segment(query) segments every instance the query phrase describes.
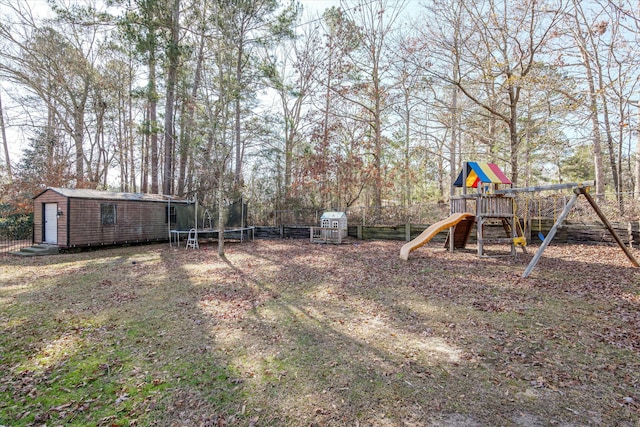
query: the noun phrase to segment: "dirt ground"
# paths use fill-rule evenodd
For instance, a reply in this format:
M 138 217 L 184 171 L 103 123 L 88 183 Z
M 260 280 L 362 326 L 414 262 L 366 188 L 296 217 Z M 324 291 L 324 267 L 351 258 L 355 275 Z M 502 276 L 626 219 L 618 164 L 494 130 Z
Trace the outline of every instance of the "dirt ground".
M 407 262 L 398 258 L 402 242 L 352 241 L 342 245 L 321 245 L 295 240 L 260 241 L 228 244 L 225 258 L 219 257 L 214 246 L 192 251 L 171 249 L 166 245 L 137 246 L 36 258 L 1 258 L 0 267 L 0 426 L 8 425 L 325 426 L 567 426 L 598 425 L 637 426 L 640 422 L 640 270 L 633 267 L 619 248 L 606 246 L 550 246 L 529 279 L 520 278 L 536 247 L 530 247 L 528 255 L 479 259 L 473 249 L 451 253 L 434 244 L 414 251 Z

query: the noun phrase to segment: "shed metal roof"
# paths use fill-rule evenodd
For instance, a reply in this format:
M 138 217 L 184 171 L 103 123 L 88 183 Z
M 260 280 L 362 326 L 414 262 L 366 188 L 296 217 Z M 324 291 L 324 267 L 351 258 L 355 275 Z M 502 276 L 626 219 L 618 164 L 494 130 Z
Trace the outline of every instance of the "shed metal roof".
M 53 191 L 65 197 L 71 198 L 109 200 L 136 201 L 144 201 L 167 202 L 170 198 L 167 196 L 156 194 L 135 193 L 115 192 L 105 191 L 90 189 L 74 189 L 66 188 L 50 187 L 33 198 L 35 199 L 45 192 L 49 190 Z M 190 201 L 183 198 L 178 198 L 171 195 L 171 203 L 190 203 Z

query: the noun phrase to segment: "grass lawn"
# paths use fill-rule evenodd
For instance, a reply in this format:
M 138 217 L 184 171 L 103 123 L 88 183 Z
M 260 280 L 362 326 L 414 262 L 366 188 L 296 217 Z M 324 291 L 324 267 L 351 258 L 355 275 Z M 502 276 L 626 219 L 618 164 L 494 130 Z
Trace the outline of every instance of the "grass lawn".
M 283 240 L 228 244 L 224 260 L 211 247 L 195 251 L 170 249 L 167 245 L 137 246 L 36 258 L 0 258 L 0 426 L 45 425 L 158 426 L 547 426 L 635 426 L 640 424 L 640 274 L 616 246 L 550 246 L 529 279 L 519 279 L 536 248 L 529 248 L 531 254 L 479 260 L 473 251 L 446 252 L 436 245 L 414 251 L 407 263 L 397 258 L 402 242 L 354 242 L 339 246 L 310 244 L 306 241 Z

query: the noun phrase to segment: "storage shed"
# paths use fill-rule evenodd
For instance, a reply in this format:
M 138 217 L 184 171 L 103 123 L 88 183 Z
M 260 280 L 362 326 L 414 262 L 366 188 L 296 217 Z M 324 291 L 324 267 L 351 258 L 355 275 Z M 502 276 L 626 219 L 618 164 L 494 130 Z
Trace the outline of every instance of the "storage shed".
M 195 220 L 194 215 L 195 207 L 194 203 L 184 199 L 168 198 L 164 196 L 138 193 L 123 193 L 84 189 L 49 188 L 34 197 L 34 243 L 44 243 L 64 248 L 158 241 L 169 241 L 169 228 L 188 228 L 193 226 Z
M 347 217 L 344 212 L 324 212 L 320 219 L 320 227 L 311 227 L 311 242 L 320 243 L 341 243 L 342 239 L 346 238 L 348 234 Z

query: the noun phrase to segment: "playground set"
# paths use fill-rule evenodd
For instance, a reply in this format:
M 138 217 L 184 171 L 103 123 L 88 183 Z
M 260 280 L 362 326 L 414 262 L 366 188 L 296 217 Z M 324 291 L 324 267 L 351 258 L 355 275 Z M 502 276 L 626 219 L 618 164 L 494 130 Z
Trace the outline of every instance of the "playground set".
M 414 239 L 402 246 L 400 253 L 400 259 L 407 260 L 411 252 L 423 246 L 439 233 L 447 229 L 449 230 L 445 245 L 450 251 L 466 247 L 474 225 L 476 226 L 477 253 L 479 257 L 488 257 L 485 244 L 507 244 L 510 248 L 510 255 L 516 256 L 516 248 L 520 248 L 526 253 L 526 234 L 524 229 L 527 225 L 527 217 L 532 216 L 527 205 L 523 222 L 517 215 L 516 195 L 520 193 L 534 193 L 567 189 L 572 189 L 573 195 L 565 206 L 547 235 L 539 235 L 542 242 L 523 274 L 523 278 L 528 277 L 538 262 L 547 246 L 551 243 L 560 225 L 564 222 L 580 195 L 584 196 L 614 239 L 635 267 L 640 266 L 620 238 L 589 192 L 594 183 L 590 181 L 581 183 L 570 183 L 518 188 L 514 188 L 512 183 L 495 163 L 464 162 L 462 169 L 452 187 L 462 189 L 462 195 L 452 195 L 450 203 L 450 216 L 444 220 L 434 223 Z M 487 232 L 487 225 L 492 222 L 500 222 L 505 231 L 505 237 L 492 237 Z M 477 190 L 470 193 L 469 189 Z

